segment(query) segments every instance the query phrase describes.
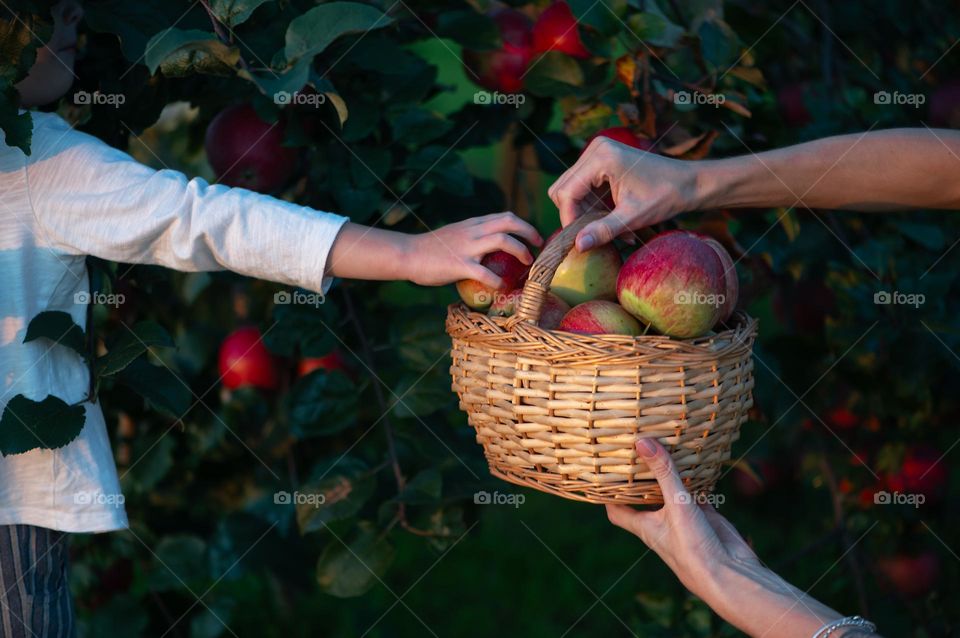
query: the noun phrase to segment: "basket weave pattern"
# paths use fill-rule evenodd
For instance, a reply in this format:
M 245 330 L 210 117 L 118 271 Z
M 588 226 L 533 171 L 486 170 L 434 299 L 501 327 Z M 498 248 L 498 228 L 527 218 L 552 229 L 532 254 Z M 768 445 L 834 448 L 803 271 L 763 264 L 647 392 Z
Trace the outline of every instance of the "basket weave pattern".
M 638 437 L 656 438 L 668 448 L 690 493 L 711 493 L 752 403 L 753 373 L 752 347 L 758 323 L 741 312 L 734 315 L 723 332 L 687 341 L 660 336 L 584 335 L 540 329 L 535 323 L 555 268 L 570 249 L 577 232 L 594 217 L 586 216 L 571 224 L 544 250 L 531 269 L 518 314 L 508 318 L 486 316 L 459 303 L 449 306 L 446 327 L 452 339 L 452 385 L 484 451 L 492 474 L 504 480 L 575 500 L 597 503 L 662 503 L 662 495 L 650 470 L 637 456 L 633 445 Z

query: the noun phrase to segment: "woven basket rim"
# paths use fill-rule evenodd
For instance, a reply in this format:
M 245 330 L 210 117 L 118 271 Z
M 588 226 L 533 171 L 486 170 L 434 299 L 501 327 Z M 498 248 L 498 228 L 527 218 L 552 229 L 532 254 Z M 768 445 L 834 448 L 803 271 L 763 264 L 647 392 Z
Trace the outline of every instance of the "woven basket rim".
M 588 335 L 541 328 L 533 323 L 511 321 L 512 317 L 493 317 L 470 309 L 460 301 L 449 305 L 446 326 L 449 336 L 469 344 L 499 352 L 512 353 L 544 361 L 593 364 L 643 360 L 681 362 L 690 362 L 742 356 L 750 353 L 758 330 L 758 320 L 741 311 L 735 312 L 728 321 L 725 329 L 714 334 L 690 339 L 681 339 L 660 335 Z

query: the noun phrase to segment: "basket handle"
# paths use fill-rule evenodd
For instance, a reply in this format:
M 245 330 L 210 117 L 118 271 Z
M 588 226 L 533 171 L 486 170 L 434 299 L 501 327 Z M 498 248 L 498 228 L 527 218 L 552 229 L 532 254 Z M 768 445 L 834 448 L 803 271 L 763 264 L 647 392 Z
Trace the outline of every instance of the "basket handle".
M 577 233 L 590 223 L 605 216 L 606 212 L 591 212 L 580 216 L 560 232 L 554 240 L 549 243 L 532 264 L 528 277 L 523 289 L 519 309 L 507 324 L 512 325 L 521 321 L 534 324 L 538 323 L 542 307 L 554 275 L 559 265 L 574 246 Z

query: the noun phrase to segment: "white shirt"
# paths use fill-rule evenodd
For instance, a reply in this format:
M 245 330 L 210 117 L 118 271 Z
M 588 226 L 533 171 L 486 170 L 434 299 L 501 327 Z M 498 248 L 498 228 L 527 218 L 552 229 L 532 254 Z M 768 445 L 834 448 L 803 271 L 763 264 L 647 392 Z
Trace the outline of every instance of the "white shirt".
M 51 394 L 71 404 L 83 399 L 88 392 L 89 371 L 78 353 L 44 339 L 23 343 L 27 324 L 41 311 L 62 310 L 85 330 L 86 306 L 75 302 L 75 294 L 89 292 L 85 255 L 123 262 L 161 265 L 183 271 L 231 270 L 242 274 L 325 292 L 330 282 L 324 275 L 328 254 L 345 217 L 317 211 L 245 190 L 210 184 L 170 170 L 155 171 L 95 138 L 72 129 L 64 120 L 54 114 L 33 113 L 34 131 L 30 157 L 0 142 L 0 271 L 3 275 L 0 301 L 0 407 L 19 393 L 38 401 Z M 116 468 L 100 405 L 86 403 L 86 423 L 78 438 L 62 448 L 0 457 L 0 524 L 27 524 L 71 532 L 103 532 L 127 527 Z

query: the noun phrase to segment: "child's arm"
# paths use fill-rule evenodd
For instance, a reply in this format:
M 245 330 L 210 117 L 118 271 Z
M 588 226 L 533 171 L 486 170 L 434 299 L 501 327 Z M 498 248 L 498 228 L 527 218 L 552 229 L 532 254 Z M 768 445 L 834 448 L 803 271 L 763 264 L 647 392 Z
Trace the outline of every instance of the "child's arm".
M 409 235 L 347 223 L 340 232 L 330 254 L 327 270 L 328 274 L 346 278 L 373 280 L 403 279 L 424 285 L 439 285 L 465 279 L 475 279 L 490 287 L 499 288 L 502 283 L 501 279 L 478 263 L 484 254 L 500 250 L 510 253 L 526 264 L 532 263 L 533 257 L 527 246 L 512 235 L 517 235 L 533 245 L 539 246 L 543 241 L 534 228 L 511 213 L 501 213 L 470 219 L 443 227 L 431 232 L 415 235 Z
M 241 189 L 208 184 L 202 179 L 188 180 L 183 174 L 169 170 L 155 171 L 90 136 L 69 129 L 62 119 L 48 120 L 38 129 L 26 175 L 35 217 L 36 240 L 57 252 L 73 255 L 92 255 L 120 262 L 157 264 L 183 271 L 229 270 L 255 277 L 321 291 L 328 287 L 330 276 L 370 279 L 406 279 L 425 284 L 440 284 L 471 277 L 493 285 L 499 280 L 478 262 L 485 252 L 502 248 L 528 263 L 532 260 L 526 246 L 506 233 L 514 233 L 537 245 L 541 240 L 533 228 L 509 213 L 464 221 L 421 235 L 409 235 L 351 224 L 347 219 Z

